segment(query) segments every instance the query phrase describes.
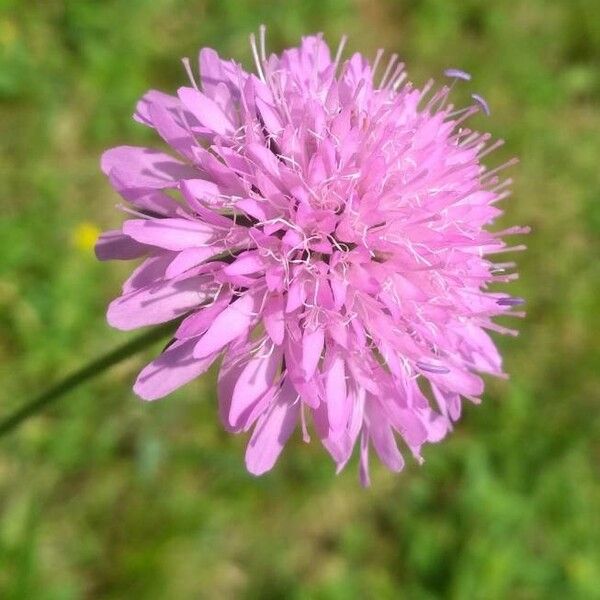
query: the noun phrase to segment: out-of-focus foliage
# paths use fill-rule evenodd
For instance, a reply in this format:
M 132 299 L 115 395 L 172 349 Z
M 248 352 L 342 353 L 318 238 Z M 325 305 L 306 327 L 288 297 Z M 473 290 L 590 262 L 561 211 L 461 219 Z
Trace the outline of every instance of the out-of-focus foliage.
M 56 378 L 127 338 L 107 327 L 102 314 L 130 266 L 96 263 L 89 245 L 96 229 L 114 227 L 123 216 L 113 207 L 119 201 L 98 171 L 100 151 L 118 143 L 143 144 L 154 138 L 129 118 L 136 100 L 149 87 L 173 91 L 186 80 L 178 59 L 208 45 L 248 63 L 247 33 L 266 22 L 272 49 L 295 43 L 301 34 L 321 30 L 333 46 L 344 31 L 350 34 L 349 48 L 374 53 L 379 45 L 401 54 L 417 84 L 451 66 L 471 71 L 474 82 L 457 90 L 457 101 L 470 89 L 486 95 L 494 117 L 476 124 L 509 140 L 493 161 L 519 155 L 514 198 L 506 203 L 507 222 L 533 225 L 528 252 L 518 256 L 522 278 L 510 290 L 528 299 L 528 318 L 520 325 L 521 338 L 500 340 L 511 380 L 491 383 L 481 407 L 466 406 L 464 418 L 448 441 L 426 449 L 426 464 L 396 476 L 376 467 L 372 490 L 359 489 L 354 463 L 337 478 L 323 450 L 294 438 L 274 472 L 256 481 L 243 471 L 243 440 L 223 433 L 218 423 L 211 375 L 157 404 L 140 404 L 129 385 L 146 356 L 133 358 L 0 441 L 0 597 L 36 599 L 109 598 L 546 598 L 600 598 L 600 343 L 600 4 L 595 0 L 489 0 L 305 0 L 294 2 L 238 0 L 4 0 L 0 1 L 0 411 L 5 414 Z

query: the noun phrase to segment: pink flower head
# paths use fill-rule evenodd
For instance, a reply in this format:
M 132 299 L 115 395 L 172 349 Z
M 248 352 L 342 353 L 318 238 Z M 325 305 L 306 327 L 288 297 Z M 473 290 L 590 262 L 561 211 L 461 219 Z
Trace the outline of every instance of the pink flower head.
M 203 373 L 222 356 L 218 385 L 219 413 L 227 431 L 252 431 L 245 458 L 249 471 L 257 476 L 272 468 L 288 438 L 300 422 L 305 442 L 310 424 L 341 471 L 359 440 L 361 481 L 367 486 L 370 447 L 393 472 L 405 465 L 398 441 L 420 462 L 422 445 L 441 440 L 460 416 L 462 397 L 477 403 L 485 385 L 477 373 L 502 374 L 500 357 L 486 330 L 516 333 L 491 322 L 495 315 L 512 314 L 522 300 L 486 290 L 489 283 L 513 280 L 512 263 L 494 264 L 489 256 L 510 250 L 500 236 L 526 232 L 524 227 L 494 233 L 484 229 L 502 213 L 496 204 L 509 195 L 510 180 L 500 180 L 497 173 L 514 161 L 490 171 L 480 161 L 502 143 L 464 126 L 464 121 L 486 107 L 477 96 L 473 105 L 458 109 L 448 102 L 450 87 L 415 89 L 395 55 L 381 67 L 381 50 L 372 64 L 358 52 L 343 62 L 343 41 L 334 59 L 320 35 L 303 38 L 299 47 L 266 56 L 263 27 L 258 45 L 251 37 L 257 74 L 249 73 L 234 61 L 222 60 L 212 48 L 199 51 L 200 83 L 185 61 L 191 84 L 178 90 L 177 97 L 151 90 L 139 102 L 134 119 L 156 130 L 174 153 L 125 145 L 105 152 L 101 167 L 126 203 L 127 219 L 120 230 L 103 233 L 96 248 L 99 259 L 143 259 L 108 310 L 108 322 L 123 331 L 182 318 L 171 344 L 140 373 L 133 390 L 146 401 L 162 397 Z M 467 78 L 452 69 L 453 78 Z

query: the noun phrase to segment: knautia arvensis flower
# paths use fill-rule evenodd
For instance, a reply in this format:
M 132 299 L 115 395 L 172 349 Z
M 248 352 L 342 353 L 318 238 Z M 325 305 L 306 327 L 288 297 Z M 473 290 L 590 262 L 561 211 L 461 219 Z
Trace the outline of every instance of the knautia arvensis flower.
M 134 119 L 156 130 L 174 152 L 127 146 L 113 148 L 102 156 L 102 169 L 127 204 L 121 208 L 129 215 L 120 230 L 103 233 L 96 248 L 99 259 L 143 259 L 107 311 L 109 324 L 125 331 L 184 317 L 170 345 L 141 372 L 133 388 L 140 397 L 154 401 L 197 377 L 222 356 L 218 383 L 219 413 L 227 431 L 252 431 L 245 458 L 249 472 L 259 475 L 271 469 L 292 432 L 299 427 L 306 442 L 311 428 L 342 470 L 358 441 L 361 481 L 369 484 L 368 459 L 370 447 L 392 471 L 401 471 L 404 462 L 398 441 L 420 462 L 422 445 L 441 440 L 460 416 L 463 397 L 477 403 L 484 389 L 481 372 L 502 376 L 501 359 L 487 332 L 515 333 L 491 321 L 494 316 L 514 313 L 520 299 L 487 290 L 490 283 L 511 281 L 513 263 L 493 263 L 491 257 L 509 250 L 501 236 L 526 232 L 521 226 L 495 233 L 487 229 L 501 213 L 498 203 L 509 195 L 510 179 L 499 179 L 499 172 L 514 160 L 490 171 L 481 161 L 502 143 L 464 126 L 469 117 L 489 110 L 483 98 L 473 93 L 473 104 L 459 109 L 448 101 L 453 82 L 471 78 L 455 68 L 445 72 L 449 85 L 413 87 L 395 54 L 384 64 L 381 50 L 371 62 L 358 53 L 343 60 L 344 39 L 333 58 L 321 36 L 303 37 L 300 46 L 267 56 L 263 27 L 258 42 L 251 36 L 256 75 L 207 48 L 199 52 L 199 80 L 188 60 L 184 61 L 191 83 L 173 96 L 150 90 L 138 104 Z

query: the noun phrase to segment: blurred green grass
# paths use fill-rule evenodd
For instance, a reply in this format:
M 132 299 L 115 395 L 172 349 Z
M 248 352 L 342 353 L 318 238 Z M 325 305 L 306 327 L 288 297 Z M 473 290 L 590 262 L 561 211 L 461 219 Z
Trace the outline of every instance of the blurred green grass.
M 274 472 L 258 481 L 243 470 L 243 440 L 221 432 L 216 416 L 212 374 L 159 403 L 141 406 L 129 386 L 147 356 L 129 360 L 0 442 L 0 598 L 49 599 L 94 598 L 553 598 L 600 598 L 600 343 L 600 68 L 600 5 L 597 1 L 321 0 L 290 2 L 239 0 L 178 0 L 34 1 L 0 0 L 0 408 L 3 415 L 61 375 L 125 340 L 125 335 L 108 329 L 103 314 L 129 266 L 97 263 L 84 243 L 86 227 L 113 228 L 122 217 L 113 207 L 119 201 L 98 171 L 98 154 L 110 145 L 153 142 L 150 132 L 129 120 L 135 101 L 149 87 L 172 91 L 186 80 L 178 57 L 195 55 L 203 45 L 248 63 L 247 33 L 266 22 L 272 49 L 295 43 L 301 34 L 321 30 L 333 46 L 344 31 L 350 34 L 350 48 L 373 54 L 380 45 L 401 54 L 417 84 L 453 65 L 467 69 L 492 106 L 493 118 L 477 123 L 509 141 L 494 160 L 519 155 L 514 198 L 506 204 L 506 223 L 532 224 L 528 252 L 518 256 L 521 278 L 510 290 L 528 299 L 528 316 L 517 339 L 500 339 L 511 381 L 490 383 L 481 407 L 466 406 L 464 418 L 448 441 L 425 450 L 426 466 L 411 465 L 398 477 L 376 466 L 371 491 L 358 488 L 354 463 L 337 478 L 323 450 L 294 438 Z

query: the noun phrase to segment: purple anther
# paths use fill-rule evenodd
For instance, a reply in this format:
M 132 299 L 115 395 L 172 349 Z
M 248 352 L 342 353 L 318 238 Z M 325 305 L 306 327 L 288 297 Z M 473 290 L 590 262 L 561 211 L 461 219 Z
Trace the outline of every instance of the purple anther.
M 427 363 L 421 361 L 417 361 L 416 366 L 420 369 L 427 372 L 438 374 L 447 374 L 451 370 L 444 366 Z
M 490 110 L 489 106 L 485 99 L 481 96 L 477 94 L 472 94 L 471 96 L 474 101 L 481 107 L 484 113 L 488 116 L 489 116 L 491 111 Z
M 505 297 L 507 298 L 502 298 L 498 300 L 497 299 L 497 304 L 501 306 L 516 306 L 521 305 L 525 303 L 525 299 L 518 297 Z
M 471 80 L 471 75 L 468 73 L 459 69 L 449 68 L 444 71 L 444 76 L 451 78 L 459 79 L 467 81 Z

